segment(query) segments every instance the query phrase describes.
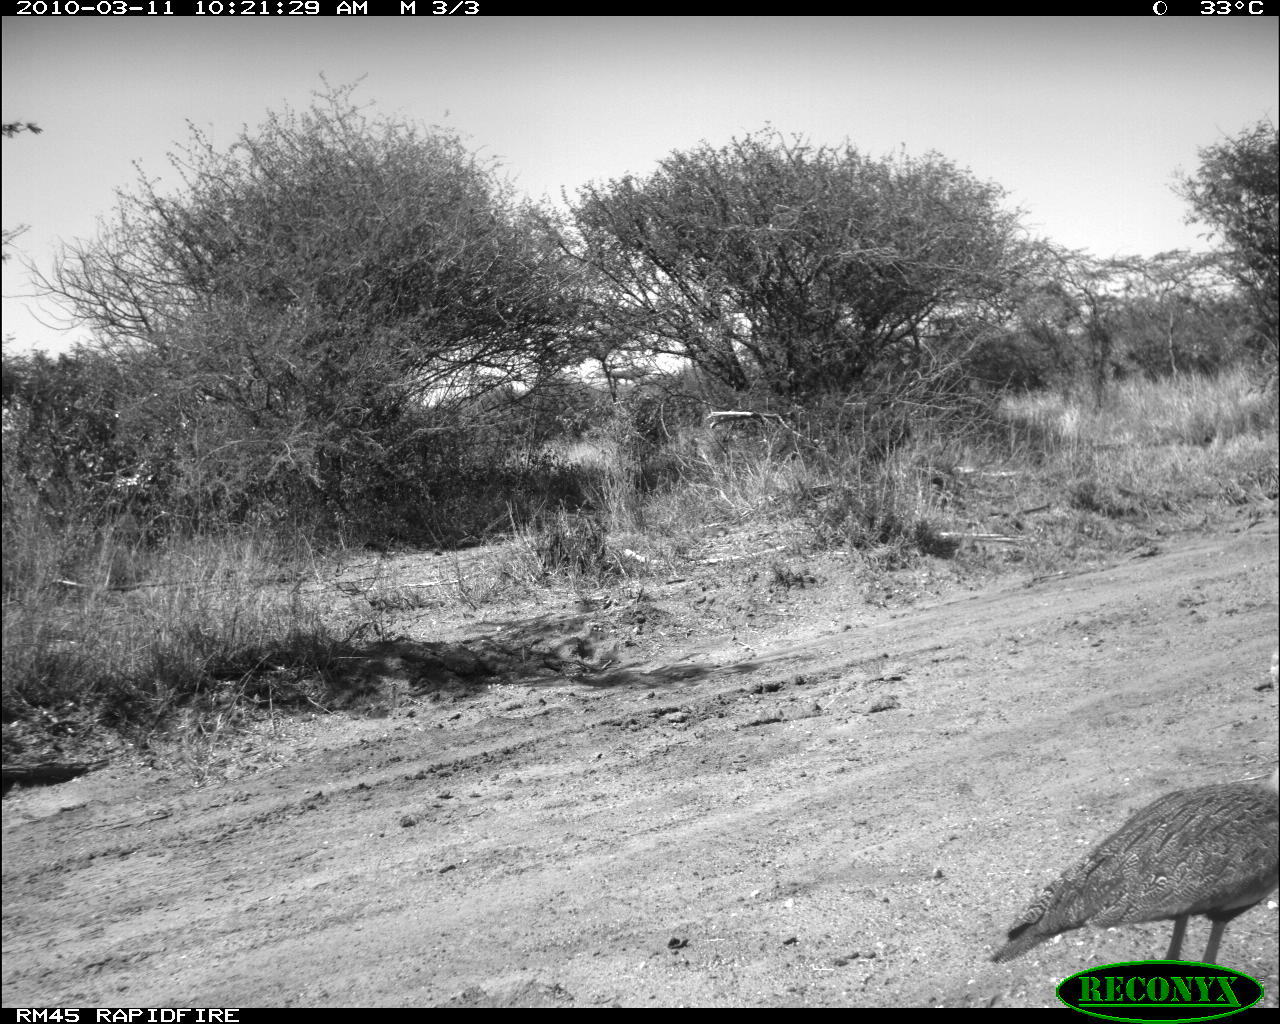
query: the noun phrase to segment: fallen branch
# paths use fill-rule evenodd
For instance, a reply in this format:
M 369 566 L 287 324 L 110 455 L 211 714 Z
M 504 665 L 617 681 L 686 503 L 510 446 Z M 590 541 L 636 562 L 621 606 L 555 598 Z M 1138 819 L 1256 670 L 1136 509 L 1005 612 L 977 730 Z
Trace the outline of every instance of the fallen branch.
M 779 552 L 786 550 L 785 546 L 781 546 L 770 549 L 766 549 L 763 551 L 733 556 L 726 556 L 708 559 L 699 560 L 694 564 L 705 565 L 711 565 L 752 558 L 756 558 L 766 555 Z
M 999 543 L 1021 543 L 1024 538 L 988 533 L 939 532 L 938 536 L 945 540 L 968 540 Z
M 791 429 L 782 416 L 776 413 L 743 411 L 731 411 L 714 411 L 706 413 L 705 420 L 709 426 L 714 427 L 721 425 L 752 421 L 763 423 L 767 421 L 775 423 L 784 428 Z

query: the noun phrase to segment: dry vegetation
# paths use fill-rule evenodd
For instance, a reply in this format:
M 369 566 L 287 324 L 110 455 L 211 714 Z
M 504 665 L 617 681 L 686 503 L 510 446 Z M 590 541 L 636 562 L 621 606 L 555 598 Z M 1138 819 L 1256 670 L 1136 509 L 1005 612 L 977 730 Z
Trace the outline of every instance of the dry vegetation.
M 1009 395 L 960 423 L 917 414 L 910 433 L 880 452 L 858 431 L 809 435 L 778 425 L 731 430 L 686 427 L 658 448 L 636 449 L 620 426 L 555 458 L 560 474 L 571 468 L 587 498 L 578 512 L 551 505 L 456 564 L 451 586 L 424 586 L 399 577 L 394 559 L 381 559 L 373 577 L 360 583 L 366 613 L 353 616 L 350 603 L 337 601 L 339 568 L 362 551 L 321 551 L 296 532 L 276 529 L 144 543 L 127 520 L 80 531 L 11 504 L 5 519 L 4 762 L 87 762 L 132 747 L 184 762 L 199 775 L 248 722 L 266 726 L 302 708 L 340 709 L 374 684 L 359 667 L 398 609 L 455 604 L 489 613 L 536 592 L 632 593 L 679 570 L 702 537 L 770 523 L 790 539 L 770 566 L 779 584 L 789 584 L 790 560 L 833 548 L 857 553 L 858 572 L 871 579 L 930 560 L 944 560 L 961 577 L 1008 571 L 1039 574 L 1140 549 L 1159 536 L 1203 526 L 1241 506 L 1274 516 L 1277 485 L 1276 399 L 1242 370 L 1218 375 L 1117 384 L 1100 407 L 1056 392 Z M 663 463 L 660 483 L 644 482 L 654 460 Z
M 707 143 L 660 158 L 648 174 L 585 185 L 565 210 L 531 202 L 456 132 L 380 115 L 343 87 L 325 87 L 308 110 L 277 112 L 222 151 L 197 129 L 169 156 L 183 189 L 166 196 L 143 170 L 94 238 L 69 245 L 37 284 L 91 331 L 94 344 L 58 358 L 4 353 L 4 763 L 89 762 L 127 747 L 185 760 L 198 770 L 249 721 L 269 726 L 297 709 L 344 710 L 386 684 L 372 666 L 405 611 L 451 605 L 477 617 L 566 594 L 638 595 L 694 565 L 743 560 L 783 591 L 822 583 L 822 560 L 846 559 L 871 594 L 880 578 L 921 568 L 954 582 L 1008 570 L 1035 574 L 1111 557 L 1241 508 L 1273 515 L 1276 490 L 1276 129 L 1265 121 L 1206 151 L 1181 193 L 1224 244 L 1218 253 L 1099 259 L 1032 237 L 1001 187 L 935 153 L 875 155 L 761 129 L 716 148 Z M 420 580 L 390 556 L 449 551 L 453 578 Z M 708 555 L 709 537 L 760 538 L 751 550 Z M 738 416 L 738 423 L 708 424 L 709 410 Z

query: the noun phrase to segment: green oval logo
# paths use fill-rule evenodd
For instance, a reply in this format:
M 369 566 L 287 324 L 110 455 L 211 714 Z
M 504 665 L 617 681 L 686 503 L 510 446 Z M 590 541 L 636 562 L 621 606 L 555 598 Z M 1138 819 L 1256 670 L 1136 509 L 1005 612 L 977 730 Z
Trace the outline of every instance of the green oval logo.
M 1226 1017 L 1245 1010 L 1261 999 L 1264 993 L 1262 986 L 1253 978 L 1221 966 L 1187 961 L 1152 960 L 1109 964 L 1079 972 L 1063 980 L 1057 989 L 1058 998 L 1069 1007 L 1091 1016 L 1114 1021 L 1206 1021 Z

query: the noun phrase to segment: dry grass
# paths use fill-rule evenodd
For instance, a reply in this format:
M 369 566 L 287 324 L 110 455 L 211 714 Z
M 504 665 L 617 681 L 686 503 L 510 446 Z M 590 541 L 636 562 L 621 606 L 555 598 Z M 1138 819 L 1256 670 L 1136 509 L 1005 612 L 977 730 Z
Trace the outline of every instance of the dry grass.
M 269 714 L 307 703 L 321 703 L 334 682 L 332 661 L 343 643 L 326 627 L 319 608 L 303 599 L 289 577 L 299 571 L 298 552 L 260 536 L 206 538 L 173 542 L 155 550 L 121 543 L 107 530 L 97 545 L 83 550 L 77 565 L 60 556 L 48 525 L 33 521 L 23 524 L 6 523 L 6 547 L 20 540 L 49 557 L 30 560 L 28 585 L 7 587 L 3 610 L 4 760 L 57 757 L 61 745 L 80 748 L 102 723 L 129 742 L 145 745 L 169 733 L 176 722 L 215 733 L 226 723 L 257 707 Z M 28 734 L 22 724 L 50 723 L 51 716 L 58 726 Z
M 1274 398 L 1268 396 L 1255 376 L 1239 368 L 1214 377 L 1184 376 L 1157 381 L 1130 380 L 1113 386 L 1102 405 L 1055 393 L 1039 393 L 1006 399 L 1001 410 L 1010 425 L 1038 435 L 1044 448 L 1121 447 L 1176 445 L 1200 446 L 1275 429 Z

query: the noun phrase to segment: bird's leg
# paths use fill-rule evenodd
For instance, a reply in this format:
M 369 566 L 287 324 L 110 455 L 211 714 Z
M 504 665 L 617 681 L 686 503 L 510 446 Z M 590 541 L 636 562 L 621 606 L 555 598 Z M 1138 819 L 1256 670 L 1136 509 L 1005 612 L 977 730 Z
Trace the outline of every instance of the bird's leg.
M 1216 964 L 1219 945 L 1228 920 L 1213 920 L 1210 935 L 1204 955 L 1204 962 L 1210 964 Z
M 1164 959 L 1171 960 L 1178 960 L 1182 943 L 1187 925 L 1188 915 L 1184 914 L 1175 917 L 1174 927 L 1169 948 Z

